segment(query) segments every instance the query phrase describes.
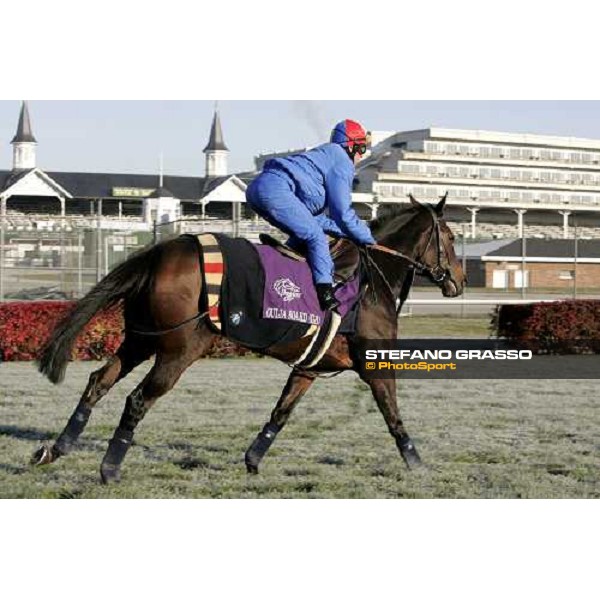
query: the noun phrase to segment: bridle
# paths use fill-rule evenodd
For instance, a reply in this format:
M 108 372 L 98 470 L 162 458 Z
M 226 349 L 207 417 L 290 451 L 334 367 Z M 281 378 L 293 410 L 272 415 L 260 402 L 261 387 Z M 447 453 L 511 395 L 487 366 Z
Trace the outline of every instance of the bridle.
M 413 269 L 415 274 L 424 275 L 437 285 L 441 285 L 449 276 L 449 271 L 442 264 L 443 247 L 441 239 L 440 222 L 435 210 L 427 204 L 424 204 L 432 218 L 432 225 L 427 243 L 419 258 L 413 258 L 399 251 L 380 244 L 374 244 L 365 249 L 365 254 L 370 265 L 373 266 L 388 289 L 391 295 L 394 296 L 392 287 L 379 266 L 369 254 L 369 251 L 373 250 L 385 253 L 404 260 L 409 263 L 409 268 Z M 435 235 L 437 252 L 435 265 L 431 266 L 422 261 L 422 257 L 425 256 L 432 243 Z M 374 290 L 371 283 L 371 287 L 374 295 Z

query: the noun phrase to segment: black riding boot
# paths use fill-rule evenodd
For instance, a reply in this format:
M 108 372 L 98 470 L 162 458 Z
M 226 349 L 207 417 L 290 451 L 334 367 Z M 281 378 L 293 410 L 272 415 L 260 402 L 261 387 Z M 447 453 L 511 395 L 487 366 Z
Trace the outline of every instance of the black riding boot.
M 336 309 L 341 303 L 335 298 L 334 291 L 332 284 L 324 283 L 321 284 L 315 284 L 317 295 L 321 309 L 325 311 L 331 311 Z

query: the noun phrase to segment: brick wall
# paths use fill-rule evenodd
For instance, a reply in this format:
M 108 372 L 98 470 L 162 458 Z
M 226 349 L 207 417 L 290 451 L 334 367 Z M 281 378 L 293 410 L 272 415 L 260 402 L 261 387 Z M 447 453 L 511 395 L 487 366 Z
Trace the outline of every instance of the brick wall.
M 529 274 L 529 288 L 535 288 L 539 287 L 573 289 L 573 277 L 563 277 L 568 273 L 572 274 L 574 267 L 573 263 L 525 263 L 525 269 Z M 586 264 L 578 261 L 577 268 L 577 288 L 600 288 L 600 264 Z M 508 288 L 515 288 L 515 272 L 521 270 L 521 262 L 489 262 L 485 261 L 486 287 L 493 288 L 493 270 L 508 270 Z

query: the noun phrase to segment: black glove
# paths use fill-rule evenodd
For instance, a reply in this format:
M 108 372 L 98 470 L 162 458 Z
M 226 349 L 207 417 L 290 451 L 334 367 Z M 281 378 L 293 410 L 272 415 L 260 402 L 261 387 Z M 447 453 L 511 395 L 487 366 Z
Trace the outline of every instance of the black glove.
M 335 297 L 334 293 L 333 284 L 323 283 L 321 284 L 315 284 L 317 295 L 321 309 L 325 311 L 330 311 L 335 310 L 339 306 L 340 302 Z

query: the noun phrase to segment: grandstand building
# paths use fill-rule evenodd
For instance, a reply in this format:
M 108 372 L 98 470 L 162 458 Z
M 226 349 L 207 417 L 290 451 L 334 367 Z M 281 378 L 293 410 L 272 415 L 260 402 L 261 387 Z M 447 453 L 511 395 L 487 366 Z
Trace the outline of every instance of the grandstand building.
M 374 132 L 372 152 L 357 168 L 356 193 L 371 195 L 371 211 L 374 215 L 382 204 L 406 201 L 409 192 L 419 199 L 434 199 L 448 191 L 447 219 L 456 224 L 467 223 L 467 236 L 474 238 L 501 237 L 520 237 L 525 226 L 528 237 L 572 238 L 575 223 L 580 237 L 600 237 L 600 140 L 566 137 L 455 129 L 431 128 L 404 132 Z

